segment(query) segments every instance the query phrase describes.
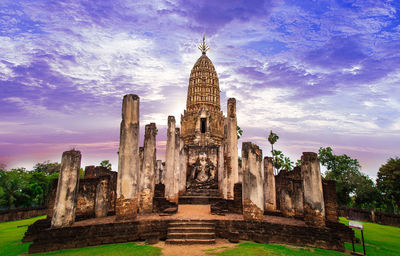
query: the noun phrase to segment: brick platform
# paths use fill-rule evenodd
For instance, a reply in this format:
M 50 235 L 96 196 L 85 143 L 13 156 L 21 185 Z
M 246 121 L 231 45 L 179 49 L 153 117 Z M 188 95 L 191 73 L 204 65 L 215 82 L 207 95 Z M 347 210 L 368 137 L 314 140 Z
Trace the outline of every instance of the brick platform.
M 153 243 L 159 240 L 167 240 L 169 228 L 187 220 L 198 221 L 212 221 L 215 225 L 215 237 L 227 239 L 231 241 L 245 240 L 263 243 L 274 243 L 315 247 L 340 251 L 344 251 L 344 242 L 354 237 L 354 232 L 345 225 L 338 223 L 322 228 L 309 227 L 302 220 L 272 216 L 264 216 L 263 220 L 257 221 L 244 220 L 243 215 L 235 214 L 226 214 L 225 216 L 213 215 L 209 212 L 210 206 L 201 205 L 197 215 L 193 214 L 186 215 L 187 211 L 180 211 L 176 214 L 169 216 L 161 216 L 157 214 L 139 215 L 135 221 L 124 221 L 118 222 L 114 216 L 86 220 L 75 222 L 72 227 L 50 229 L 50 223 L 44 220 L 40 220 L 29 227 L 24 239 L 26 241 L 33 241 L 29 249 L 29 253 L 34 253 L 89 246 L 137 241 L 146 241 Z M 209 234 L 196 234 L 196 238 L 210 238 Z M 184 236 L 181 231 L 180 237 L 186 239 L 192 239 L 191 235 Z M 172 232 L 172 237 L 178 236 Z

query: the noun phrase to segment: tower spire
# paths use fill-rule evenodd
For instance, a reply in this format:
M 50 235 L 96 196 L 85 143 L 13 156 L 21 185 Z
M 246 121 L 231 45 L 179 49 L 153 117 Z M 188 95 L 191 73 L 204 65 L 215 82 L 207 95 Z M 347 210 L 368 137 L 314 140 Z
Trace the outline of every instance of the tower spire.
M 205 41 L 205 33 L 203 33 L 203 41 L 198 47 L 198 49 L 203 53 L 201 54 L 206 54 L 206 52 L 210 49 L 206 42 Z

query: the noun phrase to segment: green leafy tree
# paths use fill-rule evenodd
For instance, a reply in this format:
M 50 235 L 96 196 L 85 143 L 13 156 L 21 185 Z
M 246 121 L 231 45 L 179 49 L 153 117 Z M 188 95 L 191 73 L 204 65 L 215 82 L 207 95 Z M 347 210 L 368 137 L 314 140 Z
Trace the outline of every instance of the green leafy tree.
M 11 208 L 24 207 L 25 205 L 29 205 L 30 196 L 26 193 L 27 185 L 26 173 L 24 168 L 19 168 L 17 169 L 13 169 L 9 171 L 5 171 L 1 170 L 0 173 L 0 186 L 3 192 L 1 196 L 2 196 L 0 200 L 2 203 L 1 208 Z
M 270 133 L 268 137 L 268 140 L 271 145 L 272 149 L 271 150 L 272 153 L 274 151 L 273 146 L 277 141 L 279 138 L 280 137 L 276 134 L 271 131 L 273 130 L 270 130 Z
M 237 139 L 240 139 L 241 135 L 242 137 L 243 131 L 239 126 L 238 126 L 236 127 L 237 133 Z
M 321 164 L 327 168 L 327 172 L 324 174 L 326 179 L 336 180 L 336 188 L 338 203 L 340 205 L 350 205 L 351 201 L 351 196 L 355 191 L 358 183 L 362 175 L 360 171 L 361 167 L 357 159 L 353 159 L 345 154 L 341 155 L 335 155 L 330 147 L 325 148 L 320 148 L 318 156 Z
M 366 175 L 361 173 L 361 174 L 357 179 L 356 186 L 354 191 L 354 195 L 352 198 L 352 207 L 367 209 L 374 209 L 378 208 L 382 199 L 381 195 L 379 191 L 371 178 Z
M 61 166 L 61 164 L 57 162 L 44 161 L 46 162 L 38 163 L 33 167 L 33 169 L 34 171 L 39 172 L 43 172 L 49 175 L 60 172 Z
M 381 166 L 378 172 L 377 184 L 378 189 L 382 192 L 383 196 L 387 202 L 387 208 L 389 208 L 389 211 L 396 212 L 400 212 L 400 157 L 390 158 L 385 164 Z
M 23 168 L 19 168 L 8 171 L 0 170 L 0 208 L 18 208 L 45 205 L 48 196 L 50 185 L 53 179 L 57 179 L 59 172 L 53 172 L 50 174 L 47 172 L 37 170 L 31 171 L 27 171 Z
M 274 167 L 274 169 L 275 169 L 275 165 L 280 166 L 280 163 L 278 159 L 277 161 L 274 155 L 274 149 L 273 145 L 276 143 L 279 138 L 280 137 L 276 134 L 271 131 L 273 130 L 270 130 L 270 133 L 268 137 L 268 140 L 271 145 L 271 151 L 273 159 Z M 278 170 L 274 170 L 274 172 L 278 172 L 276 171 Z
M 112 168 L 112 164 L 108 161 L 110 160 L 103 160 L 100 164 L 100 166 L 107 168 L 109 170 L 113 169 Z
M 282 151 L 277 150 L 273 150 L 272 152 L 273 158 L 273 163 L 274 169 L 275 167 L 277 171 L 281 170 L 285 170 L 289 171 L 293 169 L 294 165 L 294 164 L 290 159 L 290 158 L 285 156 L 282 152 Z

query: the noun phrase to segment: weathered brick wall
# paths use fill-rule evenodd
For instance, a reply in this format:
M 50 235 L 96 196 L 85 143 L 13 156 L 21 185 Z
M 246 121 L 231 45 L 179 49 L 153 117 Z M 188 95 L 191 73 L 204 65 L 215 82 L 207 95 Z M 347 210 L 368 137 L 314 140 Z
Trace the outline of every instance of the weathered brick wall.
M 303 201 L 303 189 L 301 175 L 301 170 L 299 167 L 295 167 L 292 171 L 281 170 L 278 175 L 275 176 L 276 196 L 277 200 L 277 209 L 281 211 L 283 215 L 288 217 L 295 216 L 300 218 L 304 216 Z
M 108 207 L 109 215 L 114 214 L 115 214 L 116 191 L 117 185 L 117 172 L 111 171 L 104 167 L 98 166 L 89 166 L 85 167 L 85 174 L 84 178 L 96 178 L 100 177 L 107 176 L 109 177 L 108 186 L 108 196 L 107 196 L 109 203 Z
M 168 226 L 169 220 L 137 221 L 102 224 L 87 226 L 77 226 L 53 229 L 49 229 L 50 225 L 48 221 L 44 220 L 40 220 L 29 228 L 24 241 L 33 241 L 29 249 L 29 253 L 34 253 L 89 246 L 114 243 L 121 243 L 142 240 L 165 240 L 167 235 Z M 350 241 L 354 233 L 351 229 L 340 223 L 333 223 L 325 228 L 316 228 L 308 226 L 294 226 L 279 224 L 274 224 L 262 221 L 215 220 L 216 228 L 216 236 L 222 238 L 230 238 L 235 235 L 237 239 L 266 243 L 273 243 L 286 244 L 300 246 L 308 246 L 341 251 L 344 251 L 344 242 Z
M 48 229 L 43 229 L 37 232 L 33 239 L 34 242 L 29 246 L 29 253 L 35 253 L 65 249 L 99 245 L 103 244 L 122 243 L 142 240 L 146 240 L 150 237 L 156 238 L 162 240 L 166 240 L 168 225 L 168 221 L 155 221 L 125 222 L 84 226 L 77 226 L 64 228 Z
M 26 219 L 44 215 L 47 213 L 47 208 L 48 207 L 45 206 L 41 207 L 37 207 L 18 209 L 0 210 L 0 222 L 12 221 Z
M 323 186 L 324 199 L 325 207 L 325 218 L 327 221 L 336 222 L 338 221 L 338 208 L 337 204 L 336 187 L 336 182 L 333 180 L 323 180 L 322 184 Z
M 100 178 L 84 178 L 86 179 L 81 179 L 79 182 L 79 188 L 77 197 L 76 208 L 76 219 L 80 220 L 83 219 L 91 218 L 95 217 L 95 210 L 94 212 L 95 206 L 96 192 L 97 186 L 100 181 Z
M 286 244 L 300 246 L 308 246 L 321 248 L 340 251 L 344 251 L 344 241 L 342 241 L 341 236 L 335 229 L 325 228 L 316 228 L 308 226 L 293 226 L 278 224 L 274 224 L 262 221 L 244 221 L 222 220 L 216 221 L 216 233 L 217 237 L 230 239 L 230 237 L 239 235 L 239 239 L 253 241 L 260 243 L 271 243 Z
M 98 183 L 102 180 L 107 179 L 108 183 L 108 190 L 107 194 L 108 202 L 108 215 L 114 215 L 115 213 L 116 192 L 117 178 L 117 173 L 100 166 L 86 166 L 85 169 L 85 174 L 84 178 L 79 180 L 79 187 L 77 200 L 76 213 L 76 219 L 83 219 L 90 218 L 95 216 L 94 210 L 96 194 L 96 190 Z M 53 213 L 58 180 L 53 180 L 53 182 L 50 189 L 47 214 L 48 216 L 52 217 Z
M 351 208 L 347 207 L 339 207 L 338 210 L 338 215 L 353 220 L 372 222 L 375 222 L 379 224 L 395 226 L 400 227 L 400 215 L 380 212 L 374 212 L 374 217 L 373 219 L 372 212 L 372 211 L 364 209 Z

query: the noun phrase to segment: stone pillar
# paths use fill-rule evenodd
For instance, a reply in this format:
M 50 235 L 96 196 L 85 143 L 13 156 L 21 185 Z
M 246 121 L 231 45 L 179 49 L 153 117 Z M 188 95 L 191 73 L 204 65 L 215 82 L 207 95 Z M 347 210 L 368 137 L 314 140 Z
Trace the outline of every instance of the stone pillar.
M 263 190 L 262 167 L 262 152 L 257 145 L 250 142 L 244 142 L 242 145 L 242 159 L 243 181 L 243 185 L 242 189 L 243 193 L 243 214 L 245 220 L 262 220 L 264 212 L 264 195 Z
M 226 180 L 226 169 L 224 164 L 225 160 L 224 155 L 224 147 L 222 144 L 218 149 L 218 167 L 217 172 L 218 170 L 218 183 L 219 193 L 222 195 L 223 199 L 227 199 Z
M 51 226 L 55 228 L 70 226 L 72 225 L 75 219 L 76 203 L 79 186 L 79 179 L 81 159 L 81 155 L 80 151 L 71 150 L 63 152 L 62 156 L 60 173 L 58 181 L 57 189 L 54 207 L 54 212 L 52 217 Z
M 142 169 L 140 173 L 140 200 L 139 213 L 151 213 L 153 209 L 153 202 L 155 181 L 156 167 L 156 123 L 151 123 L 145 126 L 145 133 L 143 154 L 143 158 Z
M 167 141 L 166 147 L 165 168 L 164 173 L 165 171 L 165 178 L 164 182 L 165 186 L 165 198 L 171 202 L 177 202 L 177 200 L 174 188 L 174 182 L 175 166 L 174 162 L 175 158 L 175 120 L 174 116 L 169 116 L 168 118 Z
M 180 173 L 179 184 L 179 192 L 180 194 L 185 192 L 186 188 L 187 167 L 188 156 L 186 148 L 184 146 L 184 141 L 183 137 L 180 137 L 179 143 L 180 141 L 179 150 L 179 169 Z
M 174 197 L 176 201 L 175 201 L 177 204 L 179 195 L 181 178 L 180 161 L 180 130 L 181 129 L 177 128 L 175 130 L 175 139 L 174 158 Z
M 229 98 L 227 105 L 227 119 L 226 117 L 227 132 L 226 151 L 227 149 L 226 155 L 228 156 L 227 160 L 227 164 L 225 168 L 227 168 L 227 199 L 233 200 L 234 196 L 233 192 L 235 183 L 239 182 L 238 163 L 238 159 L 237 136 L 237 129 L 236 106 L 236 102 L 235 98 Z
M 109 178 L 105 178 L 107 179 L 102 179 L 98 184 L 96 189 L 95 208 L 95 216 L 96 218 L 100 217 L 104 217 L 107 216 L 108 212 L 108 184 Z
M 264 157 L 264 209 L 267 211 L 275 211 L 276 209 L 276 196 L 275 179 L 273 171 L 273 162 L 272 157 Z
M 304 203 L 304 216 L 305 222 L 309 225 L 317 226 L 321 227 L 325 226 L 325 210 L 323 194 L 321 173 L 320 170 L 320 164 L 316 153 L 312 152 L 303 152 L 301 159 L 301 172 L 303 181 Z
M 162 160 L 156 160 L 156 176 L 155 183 L 158 184 L 163 184 L 163 173 Z
M 120 135 L 119 157 L 118 170 L 117 189 L 116 212 L 116 218 L 119 220 L 136 218 L 137 214 L 138 200 L 138 187 L 139 165 L 139 96 L 132 94 L 124 96 L 122 108 L 122 117 Z

